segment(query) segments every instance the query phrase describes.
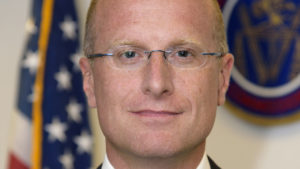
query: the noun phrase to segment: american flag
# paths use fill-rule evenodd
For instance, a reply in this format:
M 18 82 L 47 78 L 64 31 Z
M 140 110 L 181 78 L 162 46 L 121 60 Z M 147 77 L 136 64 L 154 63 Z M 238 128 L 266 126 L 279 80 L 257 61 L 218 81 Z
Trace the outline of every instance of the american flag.
M 9 157 L 9 169 L 90 169 L 91 163 L 92 137 L 88 122 L 87 108 L 85 99 L 82 89 L 82 79 L 78 63 L 81 53 L 79 49 L 79 29 L 75 7 L 74 0 L 32 0 L 32 11 L 26 26 L 28 37 L 23 56 L 20 64 L 21 70 L 17 106 L 18 113 L 15 116 L 15 124 L 14 139 Z

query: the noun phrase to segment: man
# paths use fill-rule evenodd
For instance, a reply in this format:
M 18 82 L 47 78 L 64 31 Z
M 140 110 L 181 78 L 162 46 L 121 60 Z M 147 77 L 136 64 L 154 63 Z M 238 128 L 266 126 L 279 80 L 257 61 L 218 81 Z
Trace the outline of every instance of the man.
M 213 126 L 217 106 L 223 104 L 225 100 L 225 94 L 229 84 L 230 73 L 233 63 L 233 56 L 228 53 L 221 13 L 217 4 L 214 0 L 94 0 L 91 4 L 86 25 L 85 52 L 87 57 L 80 60 L 80 64 L 84 79 L 84 89 L 90 106 L 97 108 L 100 125 L 106 139 L 106 156 L 101 169 L 197 169 L 219 168 L 205 154 L 205 141 Z

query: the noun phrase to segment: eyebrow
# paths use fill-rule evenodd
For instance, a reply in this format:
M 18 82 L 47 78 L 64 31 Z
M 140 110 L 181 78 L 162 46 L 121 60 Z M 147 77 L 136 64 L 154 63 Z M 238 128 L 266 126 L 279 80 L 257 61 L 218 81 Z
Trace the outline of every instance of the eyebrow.
M 168 46 L 191 46 L 196 47 L 201 50 L 203 51 L 204 50 L 203 46 L 200 42 L 189 39 L 183 39 L 185 40 L 180 39 L 178 40 L 176 40 L 170 43 Z
M 118 41 L 114 41 L 110 46 L 110 48 L 114 47 L 115 46 L 143 46 L 145 45 L 141 45 L 143 44 L 137 41 L 123 40 L 116 40 Z
M 194 40 L 188 39 L 178 39 L 171 42 L 167 45 L 167 49 L 168 47 L 181 46 L 194 46 L 202 50 L 204 49 L 202 44 L 199 42 Z M 110 44 L 108 49 L 110 49 L 117 46 L 132 46 L 144 48 L 147 48 L 145 44 L 139 41 L 123 40 L 116 40 L 111 45 Z

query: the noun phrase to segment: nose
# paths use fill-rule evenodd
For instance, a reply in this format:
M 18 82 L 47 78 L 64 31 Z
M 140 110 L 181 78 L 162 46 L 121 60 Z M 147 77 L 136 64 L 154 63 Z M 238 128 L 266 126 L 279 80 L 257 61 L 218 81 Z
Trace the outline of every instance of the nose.
M 150 56 L 149 61 L 147 64 L 144 68 L 143 75 L 142 90 L 145 95 L 148 95 L 157 98 L 168 95 L 172 94 L 174 90 L 173 79 L 173 75 L 171 66 L 168 64 L 164 57 L 164 53 L 158 50 L 156 51 L 152 51 L 151 54 L 151 58 Z

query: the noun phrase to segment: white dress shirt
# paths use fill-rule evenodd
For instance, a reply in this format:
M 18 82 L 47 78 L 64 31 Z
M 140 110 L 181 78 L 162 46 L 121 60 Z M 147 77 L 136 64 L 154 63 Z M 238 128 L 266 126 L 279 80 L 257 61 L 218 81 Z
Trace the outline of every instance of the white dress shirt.
M 200 163 L 196 169 L 211 169 L 210 166 L 207 155 L 206 154 L 205 152 L 203 156 L 203 157 Z M 107 157 L 107 155 L 105 155 L 103 163 L 102 169 L 114 169 L 114 168 Z

